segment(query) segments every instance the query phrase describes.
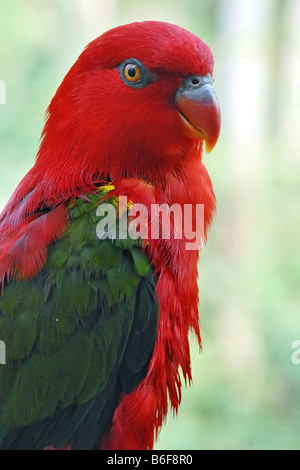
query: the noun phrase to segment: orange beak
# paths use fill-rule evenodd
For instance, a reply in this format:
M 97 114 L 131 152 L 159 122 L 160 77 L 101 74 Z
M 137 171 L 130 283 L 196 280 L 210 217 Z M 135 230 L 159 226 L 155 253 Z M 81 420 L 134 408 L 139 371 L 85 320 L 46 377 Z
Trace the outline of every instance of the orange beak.
M 175 98 L 175 104 L 179 111 L 185 127 L 185 132 L 186 136 L 195 139 L 200 139 L 205 140 L 206 150 L 209 154 L 215 146 L 219 136 L 221 124 L 220 107 L 216 96 L 212 86 L 212 79 L 209 73 L 205 77 L 197 76 L 189 77 L 183 80 L 183 83 L 176 93 Z

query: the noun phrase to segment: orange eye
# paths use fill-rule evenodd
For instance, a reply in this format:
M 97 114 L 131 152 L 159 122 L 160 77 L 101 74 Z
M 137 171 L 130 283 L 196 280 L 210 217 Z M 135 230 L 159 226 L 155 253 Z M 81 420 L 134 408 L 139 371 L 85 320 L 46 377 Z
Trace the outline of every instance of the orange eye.
M 141 75 L 139 67 L 135 64 L 127 64 L 124 70 L 124 74 L 126 79 L 131 82 L 134 82 L 138 81 Z

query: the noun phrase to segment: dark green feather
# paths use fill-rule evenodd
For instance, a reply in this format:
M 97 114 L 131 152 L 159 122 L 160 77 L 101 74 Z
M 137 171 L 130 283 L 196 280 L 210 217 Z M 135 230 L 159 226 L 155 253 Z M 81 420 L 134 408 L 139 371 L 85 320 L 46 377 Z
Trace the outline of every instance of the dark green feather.
M 96 210 L 104 194 L 100 190 L 98 195 L 89 195 L 89 201 L 78 199 L 69 207 L 69 225 L 64 235 L 49 247 L 46 265 L 34 279 L 26 281 L 11 281 L 5 287 L 0 302 L 0 339 L 6 343 L 7 365 L 0 365 L 0 449 L 41 449 L 48 445 L 63 446 L 69 443 L 74 448 L 95 448 L 109 425 L 122 392 L 130 393 L 145 376 L 153 350 L 157 332 L 158 311 L 154 296 L 155 284 L 147 256 L 143 251 L 138 240 L 99 240 L 96 235 L 96 227 L 99 220 Z M 116 200 L 109 199 L 105 203 L 111 202 L 116 206 Z

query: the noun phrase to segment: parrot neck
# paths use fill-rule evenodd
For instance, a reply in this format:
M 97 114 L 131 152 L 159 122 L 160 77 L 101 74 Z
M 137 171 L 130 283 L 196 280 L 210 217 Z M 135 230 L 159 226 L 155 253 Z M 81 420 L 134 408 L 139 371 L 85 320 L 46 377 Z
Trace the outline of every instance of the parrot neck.
M 54 138 L 53 134 L 46 134 L 43 138 L 40 149 L 37 155 L 36 162 L 29 174 L 30 186 L 35 189 L 37 186 L 45 188 L 43 199 L 50 199 L 60 201 L 76 195 L 80 192 L 87 192 L 94 189 L 96 185 L 102 184 L 106 182 L 114 182 L 127 178 L 141 179 L 154 186 L 166 191 L 168 186 L 176 186 L 176 179 L 182 181 L 186 180 L 187 170 L 193 167 L 199 167 L 202 154 L 203 143 L 200 141 L 186 140 L 184 147 L 174 146 L 169 149 L 165 155 L 156 154 L 142 155 L 131 150 L 127 156 L 121 148 L 112 156 L 109 150 L 101 149 L 94 150 L 80 147 L 76 144 L 71 148 L 67 145 L 68 137 L 59 144 L 59 138 Z M 187 175 L 189 180 L 191 175 Z

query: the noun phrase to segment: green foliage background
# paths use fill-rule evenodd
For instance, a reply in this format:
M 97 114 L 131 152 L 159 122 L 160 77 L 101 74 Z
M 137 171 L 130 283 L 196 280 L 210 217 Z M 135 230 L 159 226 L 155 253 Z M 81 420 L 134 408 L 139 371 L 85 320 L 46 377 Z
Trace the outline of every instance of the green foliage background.
M 194 384 L 184 392 L 179 414 L 174 420 L 171 414 L 156 446 L 162 449 L 300 449 L 300 366 L 292 363 L 292 343 L 300 338 L 299 304 L 300 262 L 299 238 L 300 216 L 300 156 L 299 133 L 300 116 L 299 23 L 299 0 L 264 0 L 257 2 L 257 20 L 250 27 L 247 11 L 251 2 L 244 0 L 71 0 L 0 0 L 0 79 L 6 84 L 6 104 L 0 106 L 0 210 L 4 205 L 20 180 L 33 164 L 43 124 L 44 112 L 61 80 L 86 44 L 95 37 L 111 27 L 136 20 L 157 19 L 179 24 L 200 36 L 212 47 L 216 62 L 215 85 L 222 109 L 223 127 L 219 143 L 211 155 L 204 158 L 213 181 L 218 201 L 218 212 L 212 228 L 207 246 L 202 250 L 199 271 L 200 302 L 203 348 L 201 355 L 192 337 Z

